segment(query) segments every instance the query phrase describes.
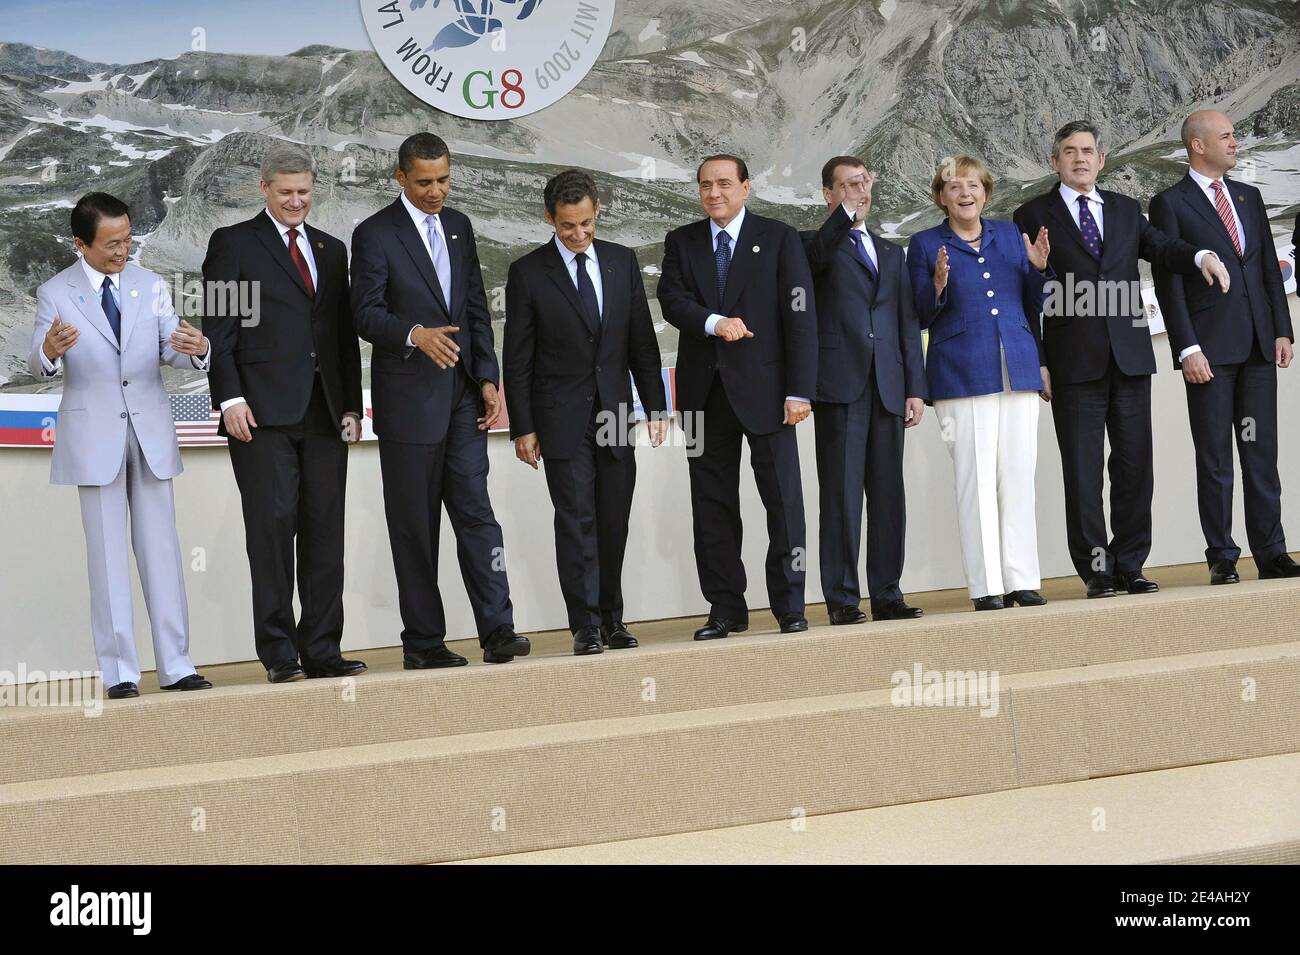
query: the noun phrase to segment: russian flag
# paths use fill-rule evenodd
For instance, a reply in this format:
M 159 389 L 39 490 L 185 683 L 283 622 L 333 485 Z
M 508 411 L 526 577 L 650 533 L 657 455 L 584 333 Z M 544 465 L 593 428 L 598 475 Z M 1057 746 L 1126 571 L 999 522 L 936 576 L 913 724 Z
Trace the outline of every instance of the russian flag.
M 0 407 L 0 447 L 49 447 L 53 445 L 60 394 L 15 395 L 5 395 Z

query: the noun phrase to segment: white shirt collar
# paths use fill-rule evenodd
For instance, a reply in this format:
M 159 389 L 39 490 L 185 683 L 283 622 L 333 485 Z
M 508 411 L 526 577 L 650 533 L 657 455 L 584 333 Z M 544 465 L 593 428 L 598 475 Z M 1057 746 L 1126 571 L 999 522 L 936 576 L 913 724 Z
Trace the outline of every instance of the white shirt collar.
M 1209 191 L 1213 182 L 1218 181 L 1222 182 L 1222 177 L 1218 180 L 1213 179 L 1202 174 L 1193 168 L 1189 166 L 1188 173 L 1202 189 L 1204 191 Z
M 116 278 L 101 272 L 91 267 L 83 256 L 80 260 L 84 272 L 93 290 L 98 294 L 102 294 L 102 282 L 107 278 L 120 292 L 121 286 L 121 273 L 118 273 Z
M 432 214 L 427 213 L 421 210 L 417 207 L 408 199 L 403 191 L 400 195 L 400 199 L 422 236 L 425 235 L 425 223 L 431 214 L 435 220 L 436 226 L 439 232 L 441 232 L 441 225 L 440 214 L 436 213 Z
M 554 242 L 560 253 L 567 268 L 572 265 L 577 254 L 569 249 L 561 240 L 557 233 L 553 238 Z M 584 251 L 587 256 L 590 263 L 597 263 L 597 257 L 595 247 L 594 237 Z
M 731 238 L 731 247 L 734 252 L 746 211 L 743 205 L 740 211 L 728 224 L 725 228 L 719 227 L 715 221 L 710 218 L 711 238 L 711 247 L 716 250 L 718 234 L 725 230 Z
M 305 222 L 297 227 L 291 227 L 284 224 L 277 219 L 271 213 L 269 209 L 265 209 L 266 214 L 273 223 L 277 229 L 281 238 L 286 240 L 287 234 L 290 228 L 296 228 L 298 231 L 298 236 L 305 239 L 306 237 L 306 231 Z
M 1081 193 L 1062 182 L 1059 185 L 1059 190 L 1068 208 L 1074 209 L 1077 208 L 1077 200 L 1080 195 L 1085 195 L 1091 202 L 1095 202 L 1099 204 L 1104 204 L 1104 200 L 1099 193 L 1095 186 L 1087 193 Z

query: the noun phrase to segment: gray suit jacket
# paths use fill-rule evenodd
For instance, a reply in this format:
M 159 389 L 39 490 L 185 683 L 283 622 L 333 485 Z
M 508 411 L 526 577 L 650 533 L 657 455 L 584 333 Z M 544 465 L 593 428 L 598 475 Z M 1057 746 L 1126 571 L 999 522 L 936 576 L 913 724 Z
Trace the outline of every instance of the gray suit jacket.
M 36 321 L 28 367 L 37 378 L 49 377 L 40 361 L 44 338 L 56 315 L 79 329 L 78 341 L 63 357 L 55 373 L 63 372 L 64 382 L 51 468 L 51 484 L 101 486 L 114 482 L 124 462 L 128 417 L 150 469 L 159 480 L 171 479 L 183 471 L 170 404 L 160 373 L 160 363 L 199 370 L 199 366 L 170 347 L 170 335 L 179 326 L 166 283 L 157 274 L 129 263 L 119 277 L 122 342 L 120 350 L 107 318 L 79 260 L 38 288 Z

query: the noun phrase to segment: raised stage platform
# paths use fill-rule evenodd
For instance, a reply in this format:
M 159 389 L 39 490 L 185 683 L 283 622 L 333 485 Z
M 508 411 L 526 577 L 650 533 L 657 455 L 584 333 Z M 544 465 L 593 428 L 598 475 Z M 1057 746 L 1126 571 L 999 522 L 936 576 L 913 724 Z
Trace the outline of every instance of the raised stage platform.
M 101 716 L 52 707 L 0 707 L 0 862 L 657 862 L 749 861 L 1048 862 L 1300 861 L 1300 581 L 1253 581 L 1212 589 L 1198 567 L 1152 569 L 1164 589 L 1158 595 L 1085 601 L 1076 579 L 1047 584 L 1048 607 L 975 614 L 958 591 L 912 596 L 928 613 L 922 620 L 830 627 L 814 607 L 808 634 L 784 636 L 760 610 L 749 633 L 702 645 L 689 640 L 695 619 L 638 624 L 641 648 L 576 659 L 567 654 L 567 634 L 542 634 L 530 659 L 449 671 L 402 672 L 398 650 L 359 652 L 373 667 L 358 679 L 267 686 L 255 665 L 203 668 L 217 688 L 183 695 L 148 691 L 136 701 L 105 701 Z M 935 673 L 962 674 L 947 684 L 930 682 Z

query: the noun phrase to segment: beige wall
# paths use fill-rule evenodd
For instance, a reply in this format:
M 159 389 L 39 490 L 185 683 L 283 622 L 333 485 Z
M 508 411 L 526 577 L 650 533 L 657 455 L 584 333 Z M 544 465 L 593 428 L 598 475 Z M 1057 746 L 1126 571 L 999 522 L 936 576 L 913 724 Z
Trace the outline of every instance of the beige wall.
M 0 450 L 5 569 L 0 581 L 0 670 L 93 669 L 84 546 L 75 489 L 48 485 L 49 452 L 44 450 Z M 194 660 L 201 665 L 253 658 L 249 582 L 238 496 L 225 449 L 186 449 L 185 472 L 175 482 L 179 531 L 184 553 L 199 552 L 187 574 Z M 685 453 L 681 447 L 637 450 L 638 478 L 625 575 L 627 621 L 699 615 L 706 610 L 695 576 Z M 555 571 L 550 505 L 544 477 L 516 461 L 506 436 L 490 438 L 491 492 L 505 535 L 507 564 L 519 630 L 564 628 L 565 616 Z M 397 645 L 401 628 L 383 511 L 376 444 L 369 443 L 351 450 L 346 527 L 346 650 Z M 908 490 L 907 563 L 903 583 L 905 591 L 916 592 L 965 584 L 956 539 L 952 467 L 931 408 L 921 426 L 908 433 L 905 468 Z M 1170 371 L 1168 346 L 1161 335 L 1155 345 L 1161 372 L 1155 377 L 1155 541 L 1148 567 L 1202 560 L 1204 548 L 1196 512 L 1193 461 L 1182 379 Z M 1040 556 L 1044 577 L 1072 574 L 1065 547 L 1060 463 L 1049 409 L 1043 406 L 1037 475 Z M 1287 409 L 1300 406 L 1300 367 L 1279 374 L 1283 515 L 1295 548 L 1300 534 L 1300 452 Z M 745 461 L 742 484 L 750 607 L 766 606 L 762 569 L 766 540 L 762 508 Z M 473 637 L 473 623 L 456 562 L 453 534 L 444 517 L 440 573 L 451 638 Z M 816 535 L 817 493 L 811 421 L 799 427 L 810 550 L 808 602 L 820 601 Z M 152 666 L 147 616 L 137 587 L 136 635 L 145 669 Z M 1238 543 L 1246 550 L 1239 484 L 1236 525 Z M 686 619 L 681 626 L 684 640 L 696 624 Z

